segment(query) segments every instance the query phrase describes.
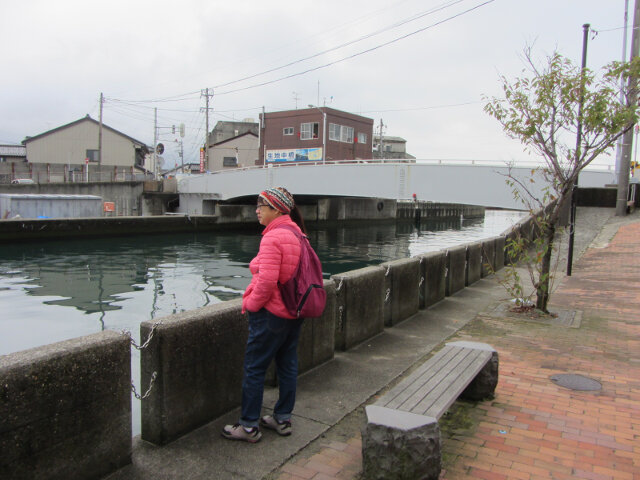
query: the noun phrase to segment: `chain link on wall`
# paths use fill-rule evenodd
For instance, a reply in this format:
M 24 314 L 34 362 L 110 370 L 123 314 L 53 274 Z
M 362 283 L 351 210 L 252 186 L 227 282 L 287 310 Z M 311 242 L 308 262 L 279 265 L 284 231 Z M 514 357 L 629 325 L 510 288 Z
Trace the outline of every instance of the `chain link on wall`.
M 128 337 L 131 345 L 138 350 L 142 350 L 148 347 L 149 344 L 153 337 L 156 330 L 162 323 L 162 321 L 154 323 L 151 329 L 146 341 L 142 345 L 138 345 L 133 338 L 131 332 L 127 330 L 122 330 L 122 334 Z M 155 381 L 157 377 L 157 371 L 154 371 L 151 376 L 151 379 L 147 390 L 142 396 L 138 393 L 133 380 L 131 380 L 131 389 L 136 399 L 141 400 L 146 398 L 150 395 Z
M 151 376 L 151 378 L 148 389 L 147 390 L 143 395 L 138 394 L 134 383 L 132 379 L 131 383 L 131 389 L 136 399 L 141 400 L 147 398 L 151 392 L 155 381 L 157 376 L 157 371 L 154 371 Z

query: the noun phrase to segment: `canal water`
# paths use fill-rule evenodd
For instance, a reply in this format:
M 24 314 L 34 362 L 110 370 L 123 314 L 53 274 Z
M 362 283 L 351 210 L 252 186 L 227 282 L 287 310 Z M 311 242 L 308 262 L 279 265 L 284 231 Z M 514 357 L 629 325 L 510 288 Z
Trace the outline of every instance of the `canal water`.
M 258 250 L 260 235 L 256 232 L 221 232 L 54 241 L 1 245 L 0 254 L 0 355 L 93 333 L 106 329 L 130 332 L 135 342 L 140 343 L 139 326 L 140 322 L 240 297 L 250 280 L 248 264 Z M 322 262 L 325 277 L 395 259 L 408 257 L 499 234 L 522 217 L 522 212 L 487 210 L 483 219 L 443 221 L 423 221 L 418 228 L 412 223 L 385 223 L 311 230 L 309 237 Z M 146 388 L 139 386 L 139 353 L 132 350 L 132 375 L 139 391 Z M 134 400 L 134 434 L 139 433 L 139 402 Z

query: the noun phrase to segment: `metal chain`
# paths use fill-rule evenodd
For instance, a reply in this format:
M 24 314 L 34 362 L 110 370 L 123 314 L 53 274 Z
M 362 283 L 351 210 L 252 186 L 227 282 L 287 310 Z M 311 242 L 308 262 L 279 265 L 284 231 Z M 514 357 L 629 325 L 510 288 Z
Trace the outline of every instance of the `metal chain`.
M 137 393 L 133 380 L 131 382 L 131 389 L 135 397 L 139 400 L 141 400 L 147 398 L 152 390 L 155 381 L 157 377 L 157 371 L 154 371 L 151 376 L 149 387 L 146 392 L 142 396 Z
M 339 310 L 338 329 L 340 331 L 344 330 L 343 329 L 343 315 L 344 307 L 340 305 Z
M 338 287 L 336 289 L 336 293 L 339 292 L 342 287 L 344 279 L 345 278 L 340 278 L 340 281 Z
M 151 330 L 147 339 L 142 345 L 137 345 L 134 340 L 130 331 L 126 330 L 122 330 L 121 333 L 129 337 L 130 342 L 132 346 L 139 350 L 141 350 L 147 347 L 152 339 L 157 328 L 159 326 L 162 324 L 162 320 L 152 325 Z
M 423 285 L 425 278 L 423 275 L 420 279 L 419 284 L 418 286 L 421 287 Z
M 390 290 L 390 288 L 386 290 L 386 294 L 384 303 L 387 303 L 390 297 L 391 288 Z
M 391 267 L 389 264 L 387 267 L 387 269 L 385 273 L 385 277 L 387 277 L 389 275 Z

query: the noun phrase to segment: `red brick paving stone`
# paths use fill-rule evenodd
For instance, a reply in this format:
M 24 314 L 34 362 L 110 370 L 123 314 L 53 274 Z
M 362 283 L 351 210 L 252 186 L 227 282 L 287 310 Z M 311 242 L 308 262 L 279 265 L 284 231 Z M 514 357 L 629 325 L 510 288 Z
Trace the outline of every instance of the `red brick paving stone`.
M 551 309 L 579 310 L 583 312 L 581 328 L 576 329 L 503 319 L 480 318 L 458 333 L 457 337 L 491 344 L 500 354 L 500 377 L 494 400 L 478 403 L 473 410 L 477 422 L 474 433 L 458 433 L 443 442 L 443 451 L 452 459 L 444 465 L 440 479 L 535 480 L 541 479 L 640 480 L 640 364 L 637 360 L 640 343 L 640 221 L 622 227 L 605 249 L 589 249 L 574 266 L 572 277 L 565 277 L 552 297 Z M 361 437 L 358 433 L 347 443 L 330 444 L 326 449 L 341 450 L 344 456 L 340 457 L 321 451 L 323 458 L 332 458 L 332 466 L 339 468 L 341 459 L 345 466 L 333 477 L 312 477 L 316 480 L 325 478 L 356 479 L 361 471 Z M 604 388 L 598 392 L 574 391 L 555 385 L 548 377 L 558 373 L 575 373 L 599 380 Z M 481 328 L 475 328 L 479 323 L 489 327 L 489 334 Z M 501 329 L 504 335 L 495 335 L 493 329 Z
M 313 477 L 313 480 L 336 480 L 336 477 L 322 473 L 318 473 L 317 475 Z
M 494 465 L 491 471 L 513 478 L 535 478 L 640 479 L 640 426 L 632 421 L 640 415 L 640 364 L 628 361 L 640 351 L 640 247 L 640 222 L 622 227 L 607 249 L 589 250 L 575 266 L 573 276 L 564 279 L 559 289 L 552 297 L 552 308 L 584 311 L 583 327 L 579 329 L 563 329 L 559 327 L 545 327 L 526 322 L 503 329 L 506 335 L 481 338 L 470 327 L 472 339 L 492 344 L 500 353 L 500 379 L 494 401 L 480 403 L 478 425 L 496 424 L 507 433 L 499 435 L 496 428 L 485 428 L 480 435 L 484 441 L 477 452 L 480 457 L 484 448 L 496 448 L 496 442 L 518 449 L 518 453 L 502 452 L 497 456 L 504 461 L 513 461 L 511 472 L 502 465 Z M 598 392 L 577 392 L 557 386 L 548 379 L 554 373 L 577 373 L 599 380 L 604 388 Z M 463 437 L 456 436 L 453 465 L 447 465 L 443 480 L 460 478 L 459 472 L 468 472 L 464 478 L 485 478 L 475 469 L 465 470 L 475 462 L 458 452 L 466 445 Z M 512 417 L 523 426 L 513 427 Z M 449 449 L 445 440 L 444 449 Z
M 284 473 L 288 473 L 295 476 L 306 479 L 311 479 L 318 472 L 313 470 L 293 464 L 285 464 L 281 469 Z

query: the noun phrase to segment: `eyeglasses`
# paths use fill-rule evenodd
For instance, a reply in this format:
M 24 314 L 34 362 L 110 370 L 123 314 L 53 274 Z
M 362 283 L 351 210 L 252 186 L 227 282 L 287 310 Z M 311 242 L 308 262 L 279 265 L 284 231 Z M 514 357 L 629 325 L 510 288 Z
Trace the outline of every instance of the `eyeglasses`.
M 264 203 L 258 203 L 257 206 L 257 208 L 266 207 L 271 207 L 268 204 Z

